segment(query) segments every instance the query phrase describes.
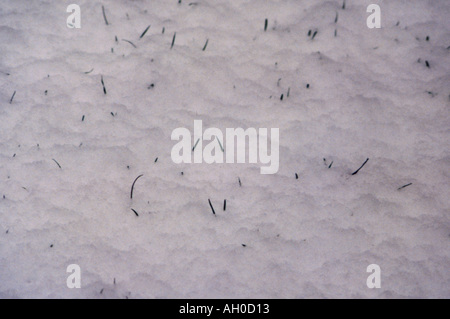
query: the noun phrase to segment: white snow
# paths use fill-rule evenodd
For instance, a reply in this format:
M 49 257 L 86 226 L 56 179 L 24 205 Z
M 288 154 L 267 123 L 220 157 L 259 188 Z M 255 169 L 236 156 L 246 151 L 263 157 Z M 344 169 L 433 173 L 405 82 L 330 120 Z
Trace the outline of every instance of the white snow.
M 216 0 L 179 1 L 175 0 L 96 1 L 74 0 L 81 8 L 81 30 L 66 27 L 68 1 L 0 0 L 0 298 L 450 298 L 449 144 L 450 70 L 450 3 L 445 0 L 347 0 L 343 11 L 342 0 L 317 1 L 279 0 L 268 1 Z M 173 164 L 171 133 L 177 127 L 193 128 L 194 120 L 202 120 L 205 127 L 230 128 L 280 128 L 280 169 L 276 175 L 260 175 L 260 164 Z M 382 29 L 368 29 L 366 7 L 377 2 L 382 10 Z M 67 265 L 80 264 L 82 289 L 67 289 Z M 381 266 L 381 289 L 369 289 L 366 285 L 368 264 Z M 132 200 L 129 195 L 133 180 L 144 173 L 136 183 Z M 351 175 L 367 158 L 371 158 L 356 176 Z M 215 206 L 216 218 L 212 213 L 207 199 Z M 306 33 L 319 31 L 313 41 Z M 102 19 L 103 4 L 109 25 Z M 264 19 L 268 18 L 268 30 L 264 32 Z M 138 36 L 151 24 L 143 39 Z M 103 94 L 101 76 L 108 94 Z M 175 31 L 176 43 L 170 48 Z M 221 208 L 227 198 L 226 212 Z

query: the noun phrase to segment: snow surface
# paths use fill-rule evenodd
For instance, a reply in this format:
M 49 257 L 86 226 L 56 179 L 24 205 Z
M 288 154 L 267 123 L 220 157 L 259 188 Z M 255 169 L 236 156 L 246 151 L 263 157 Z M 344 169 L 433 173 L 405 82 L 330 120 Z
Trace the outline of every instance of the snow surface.
M 224 0 L 181 1 L 176 0 L 52 1 L 1 0 L 0 9 L 0 298 L 450 298 L 449 148 L 450 66 L 450 2 L 446 0 L 347 0 L 343 10 L 341 0 L 317 1 L 282 0 L 264 1 Z M 260 164 L 173 164 L 171 133 L 177 126 L 193 130 L 193 120 L 202 120 L 204 128 L 280 128 L 280 171 L 274 175 L 260 175 Z M 366 7 L 377 2 L 382 10 L 382 29 L 368 29 Z M 81 29 L 68 29 L 66 7 L 75 1 L 81 8 Z M 67 289 L 67 265 L 80 264 L 82 289 Z M 381 268 L 381 289 L 368 289 L 366 266 L 377 263 Z M 129 199 L 131 184 L 139 174 L 145 174 L 136 182 L 133 199 Z M 367 158 L 371 159 L 356 176 L 351 175 Z M 208 198 L 215 207 L 216 217 L 210 210 Z M 103 4 L 109 25 L 102 19 Z M 108 94 L 102 93 L 102 75 Z M 312 40 L 308 30 L 319 31 Z M 150 23 L 146 36 L 138 38 Z M 175 31 L 176 43 L 170 48 Z M 221 208 L 227 198 L 226 212 Z

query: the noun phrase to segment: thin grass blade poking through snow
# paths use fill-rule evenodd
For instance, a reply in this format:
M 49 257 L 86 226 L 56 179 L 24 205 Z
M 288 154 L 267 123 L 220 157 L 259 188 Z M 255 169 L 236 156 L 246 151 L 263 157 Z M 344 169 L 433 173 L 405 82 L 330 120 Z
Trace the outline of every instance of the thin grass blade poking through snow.
M 364 163 L 363 163 L 359 169 L 358 169 L 353 173 L 352 174 L 352 175 L 356 175 L 366 164 L 369 160 L 369 159 L 368 157 Z
M 103 77 L 102 75 L 101 77 L 101 83 L 103 87 L 103 91 L 106 96 L 107 93 L 104 82 Z
M 195 144 L 192 149 L 192 151 L 193 153 L 198 144 L 200 140 L 200 138 L 198 138 Z
M 128 40 L 124 39 L 121 40 L 124 41 L 130 44 L 135 48 L 137 48 L 137 46 L 132 42 Z
M 54 159 L 52 159 L 58 166 L 60 169 L 62 168 L 60 164 Z
M 140 39 L 142 39 L 149 29 L 151 25 L 150 24 L 140 36 Z
M 16 92 L 15 90 L 10 100 L 9 104 L 12 104 L 12 102 L 15 96 Z
M 211 202 L 209 198 L 208 201 L 213 214 L 216 215 L 215 211 Z
M 173 38 L 171 46 L 171 50 L 172 49 L 175 43 L 176 36 L 176 32 L 175 31 Z
M 202 50 L 203 51 L 205 51 L 207 47 L 209 40 L 210 39 L 207 39 L 205 44 Z
M 219 138 L 216 137 L 217 140 L 222 152 L 224 153 L 224 149 L 219 139 Z
M 138 179 L 144 175 L 142 174 L 138 176 L 134 181 L 131 188 L 130 198 L 132 199 L 133 197 L 133 193 L 135 184 Z
M 104 6 L 102 6 L 102 10 L 104 19 L 106 25 L 109 25 L 108 21 L 106 17 L 105 10 Z
M 132 208 L 131 209 L 135 214 L 138 218 L 139 217 L 139 213 L 138 215 L 137 211 Z
M 411 183 L 404 185 L 398 188 L 398 190 L 400 190 L 409 186 L 413 184 Z

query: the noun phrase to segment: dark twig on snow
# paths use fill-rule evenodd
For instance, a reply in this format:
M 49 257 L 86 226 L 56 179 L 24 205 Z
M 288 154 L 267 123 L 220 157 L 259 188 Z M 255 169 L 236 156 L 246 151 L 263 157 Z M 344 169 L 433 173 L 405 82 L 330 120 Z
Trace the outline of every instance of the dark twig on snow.
M 139 175 L 134 181 L 131 188 L 130 198 L 132 199 L 133 197 L 133 192 L 135 184 L 138 179 L 144 175 L 142 174 L 143 175 Z
M 368 157 L 364 163 L 363 163 L 359 169 L 358 169 L 353 173 L 352 174 L 352 175 L 356 175 L 365 165 L 369 160 L 369 159 Z
M 264 31 L 267 31 L 268 24 L 268 20 L 266 17 L 265 22 Z
M 226 211 L 226 204 L 227 202 L 225 198 L 224 203 L 223 210 Z

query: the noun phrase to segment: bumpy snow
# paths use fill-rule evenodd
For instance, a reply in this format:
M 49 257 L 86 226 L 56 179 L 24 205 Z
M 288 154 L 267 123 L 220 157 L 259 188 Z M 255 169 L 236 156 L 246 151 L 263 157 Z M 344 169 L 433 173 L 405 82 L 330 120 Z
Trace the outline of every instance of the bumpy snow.
M 81 30 L 66 27 L 68 1 L 1 0 L 0 13 L 0 298 L 450 298 L 449 148 L 450 66 L 450 3 L 446 0 L 346 0 L 318 1 L 280 0 L 267 1 L 211 0 L 94 1 L 74 0 L 81 8 Z M 180 126 L 193 130 L 194 120 L 202 120 L 204 128 L 280 128 L 280 170 L 275 175 L 260 175 L 260 164 L 173 164 L 171 132 Z M 371 2 L 381 5 L 382 29 L 368 29 L 366 8 Z M 81 269 L 81 289 L 68 289 L 66 267 L 77 263 Z M 370 263 L 381 267 L 381 289 L 369 289 L 366 284 Z M 129 198 L 133 180 L 143 173 L 134 186 L 133 200 Z M 350 175 L 369 157 L 367 164 L 355 175 Z M 208 198 L 216 210 L 213 216 Z M 149 24 L 151 28 L 139 38 Z M 108 22 L 103 18 L 102 5 Z

